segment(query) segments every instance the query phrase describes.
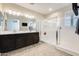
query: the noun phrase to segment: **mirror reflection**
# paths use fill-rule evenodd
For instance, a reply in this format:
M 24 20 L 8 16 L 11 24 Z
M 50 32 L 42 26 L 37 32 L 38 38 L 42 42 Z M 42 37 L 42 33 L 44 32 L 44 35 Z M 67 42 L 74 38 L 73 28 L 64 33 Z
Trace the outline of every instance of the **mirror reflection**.
M 20 31 L 37 31 L 37 21 L 33 18 L 34 19 L 26 17 L 22 15 L 17 16 L 19 15 L 15 15 L 11 13 L 4 12 L 4 16 L 3 18 L 1 11 L 0 13 L 0 31 L 3 29 L 5 31 L 15 31 L 13 32 Z M 4 23 L 3 21 L 4 19 Z M 2 28 L 4 27 L 4 29 Z M 3 24 L 4 24 L 4 25 L 3 26 Z
M 1 10 L 0 13 L 0 31 L 3 31 L 3 16 Z

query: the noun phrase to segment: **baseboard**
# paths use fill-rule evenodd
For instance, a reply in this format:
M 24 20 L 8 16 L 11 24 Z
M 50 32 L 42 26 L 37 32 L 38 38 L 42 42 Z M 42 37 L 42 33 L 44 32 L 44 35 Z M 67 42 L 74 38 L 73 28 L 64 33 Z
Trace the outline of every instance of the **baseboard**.
M 62 47 L 56 46 L 56 48 L 69 54 L 73 56 L 79 56 L 79 53 L 71 51 L 71 50 L 66 49 Z

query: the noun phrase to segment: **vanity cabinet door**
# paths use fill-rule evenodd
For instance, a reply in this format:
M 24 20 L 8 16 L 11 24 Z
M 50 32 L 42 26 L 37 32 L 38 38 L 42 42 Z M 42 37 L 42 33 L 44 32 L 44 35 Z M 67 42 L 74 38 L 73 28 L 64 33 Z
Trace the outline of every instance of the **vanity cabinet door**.
M 36 33 L 32 33 L 30 34 L 29 32 L 29 39 L 32 44 L 40 42 L 39 41 L 39 33 L 38 32 Z
M 34 39 L 34 43 L 38 43 L 39 41 L 39 33 L 38 32 L 32 37 L 36 38 Z
M 28 39 L 27 41 L 27 35 L 25 34 L 19 34 L 17 35 L 16 44 L 16 48 L 19 48 L 27 46 L 28 42 L 27 44 Z
M 26 45 L 31 45 L 39 42 L 39 33 L 28 33 L 24 36 L 27 37 L 26 40 L 25 44 L 26 43 L 28 44 Z
M 39 42 L 39 33 L 21 33 L 23 34 L 19 34 L 17 35 L 16 44 L 16 48 L 19 48 L 31 45 L 36 43 Z
M 3 35 L 2 38 L 1 42 L 2 40 L 1 46 L 2 44 L 1 48 L 2 48 L 1 52 L 7 52 L 11 50 L 14 50 L 16 46 L 15 35 Z

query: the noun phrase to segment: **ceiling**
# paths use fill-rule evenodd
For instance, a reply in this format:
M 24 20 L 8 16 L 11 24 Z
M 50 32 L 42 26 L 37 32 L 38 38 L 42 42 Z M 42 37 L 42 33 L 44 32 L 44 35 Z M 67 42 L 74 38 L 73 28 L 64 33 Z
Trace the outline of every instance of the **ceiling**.
M 39 13 L 45 15 L 49 14 L 54 11 L 58 9 L 62 8 L 68 5 L 70 5 L 70 3 L 18 3 L 16 4 L 26 8 Z

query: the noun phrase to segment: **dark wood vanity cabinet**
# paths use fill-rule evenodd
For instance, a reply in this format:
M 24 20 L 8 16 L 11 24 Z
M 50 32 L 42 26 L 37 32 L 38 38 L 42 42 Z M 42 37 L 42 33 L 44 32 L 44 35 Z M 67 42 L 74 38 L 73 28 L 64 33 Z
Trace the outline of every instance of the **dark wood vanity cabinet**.
M 14 50 L 16 48 L 16 44 L 15 35 L 11 34 L 13 35 L 0 35 L 0 52 L 6 52 L 12 50 Z
M 17 49 L 30 45 L 34 44 L 39 42 L 39 33 L 37 32 L 33 32 L 35 33 L 26 33 L 14 34 L 0 35 L 0 52 L 2 53 L 11 51 Z

